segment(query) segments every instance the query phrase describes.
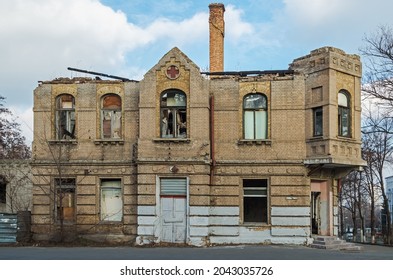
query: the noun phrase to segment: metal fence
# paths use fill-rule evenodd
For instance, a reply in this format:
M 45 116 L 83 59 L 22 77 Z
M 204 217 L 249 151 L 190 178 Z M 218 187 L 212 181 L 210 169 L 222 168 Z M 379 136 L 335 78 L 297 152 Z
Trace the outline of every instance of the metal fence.
M 26 242 L 30 241 L 31 231 L 31 215 L 29 211 L 21 211 L 16 214 L 0 213 L 0 243 L 7 243 Z
M 0 213 L 0 243 L 14 243 L 16 242 L 17 234 L 17 214 L 12 214 Z

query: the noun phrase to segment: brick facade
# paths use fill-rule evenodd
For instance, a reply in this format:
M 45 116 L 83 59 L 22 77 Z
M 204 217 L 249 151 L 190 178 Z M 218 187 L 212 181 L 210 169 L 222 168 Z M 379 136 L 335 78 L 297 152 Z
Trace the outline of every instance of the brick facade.
M 362 165 L 360 154 L 360 87 L 361 65 L 358 57 L 346 54 L 338 49 L 328 47 L 313 51 L 307 56 L 294 60 L 288 72 L 263 74 L 244 77 L 234 74 L 211 78 L 201 74 L 199 68 L 177 48 L 171 50 L 138 82 L 96 80 L 87 78 L 59 79 L 41 83 L 34 92 L 35 134 L 33 149 L 34 196 L 33 201 L 33 233 L 37 240 L 55 239 L 59 232 L 59 223 L 56 219 L 56 197 L 54 189 L 55 181 L 61 178 L 74 178 L 76 184 L 74 198 L 74 219 L 64 224 L 64 230 L 72 237 L 80 236 L 105 241 L 126 241 L 144 244 L 163 241 L 163 198 L 160 179 L 186 179 L 185 214 L 184 243 L 196 245 L 206 245 L 212 243 L 308 243 L 312 235 L 312 206 L 315 199 L 326 207 L 317 211 L 319 224 L 313 227 L 320 234 L 337 235 L 336 196 L 337 180 L 349 171 Z M 184 137 L 168 138 L 161 135 L 161 109 L 163 93 L 173 89 L 180 90 L 185 96 L 185 113 L 186 133 Z M 243 102 L 250 93 L 262 93 L 266 98 L 267 133 L 265 139 L 244 139 L 245 123 Z M 267 183 L 266 206 L 267 220 L 263 222 L 246 222 L 245 185 L 249 179 Z M 63 94 L 73 95 L 75 101 L 76 139 L 56 139 L 56 98 Z M 122 101 L 121 116 L 122 135 L 115 139 L 102 139 L 102 98 L 108 94 L 117 94 Z M 121 181 L 121 221 L 104 221 L 101 215 L 103 204 L 102 182 L 113 179 Z M 341 89 L 350 93 L 351 138 L 339 136 L 337 131 L 338 93 Z M 313 111 L 315 107 L 323 107 L 323 135 L 313 136 Z M 174 79 L 167 72 L 173 65 L 179 72 Z
M 141 245 L 155 243 L 184 243 L 201 246 L 212 244 L 245 243 L 275 243 L 308 244 L 314 235 L 338 235 L 337 202 L 338 180 L 350 171 L 363 165 L 360 152 L 360 91 L 361 65 L 359 57 L 331 47 L 323 47 L 293 61 L 288 70 L 278 71 L 261 71 L 251 74 L 223 72 L 223 19 L 224 7 L 219 3 L 210 6 L 211 42 L 211 73 L 201 73 L 199 67 L 177 48 L 170 50 L 146 73 L 141 81 L 115 81 L 85 78 L 61 78 L 40 83 L 34 92 L 34 135 L 32 169 L 34 182 L 32 216 L 34 239 L 39 240 L 56 240 L 61 236 L 72 239 L 81 237 L 104 241 L 134 242 Z

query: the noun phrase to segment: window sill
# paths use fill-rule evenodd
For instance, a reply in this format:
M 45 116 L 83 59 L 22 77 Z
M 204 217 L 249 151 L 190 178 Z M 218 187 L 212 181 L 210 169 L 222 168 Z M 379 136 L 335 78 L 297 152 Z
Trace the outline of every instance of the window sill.
M 327 140 L 322 136 L 314 136 L 308 139 L 306 140 L 309 142 L 318 141 Z
M 168 143 L 168 142 L 173 143 L 188 143 L 192 140 L 189 138 L 155 138 L 154 137 L 153 142 L 157 142 Z
M 95 141 L 94 139 L 94 144 L 99 145 L 124 145 L 124 140 L 120 139 L 96 139 Z
M 343 136 L 337 135 L 337 138 L 340 140 L 345 140 L 350 141 L 355 139 L 349 136 L 347 137 L 348 136 Z
M 270 228 L 271 226 L 271 225 L 264 222 L 259 222 L 261 223 L 255 222 L 243 222 L 241 225 L 245 227 L 257 227 L 262 228 L 260 227 Z
M 268 139 L 242 139 L 238 140 L 238 145 L 260 145 L 264 144 L 270 146 L 271 146 L 272 142 L 272 140 Z
M 63 140 L 48 140 L 48 143 L 52 145 L 59 144 L 68 145 L 68 144 L 72 145 L 76 145 L 77 144 L 77 140 L 76 139 L 72 139 L 68 140 L 69 139 L 65 139 Z

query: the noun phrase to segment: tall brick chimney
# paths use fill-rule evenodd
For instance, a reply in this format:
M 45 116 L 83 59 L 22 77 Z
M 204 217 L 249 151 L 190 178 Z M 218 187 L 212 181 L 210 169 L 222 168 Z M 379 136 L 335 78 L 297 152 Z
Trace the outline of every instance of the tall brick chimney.
M 225 8 L 223 4 L 219 3 L 213 3 L 209 5 L 210 14 L 209 19 L 209 56 L 210 72 L 222 72 L 224 68 L 224 16 Z

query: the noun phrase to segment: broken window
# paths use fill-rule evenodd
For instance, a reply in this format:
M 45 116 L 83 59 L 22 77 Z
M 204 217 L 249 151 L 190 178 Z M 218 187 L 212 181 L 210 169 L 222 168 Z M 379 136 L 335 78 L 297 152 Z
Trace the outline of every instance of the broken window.
M 122 104 L 120 96 L 113 94 L 106 94 L 102 99 L 102 108 L 101 115 L 102 123 L 101 127 L 102 133 L 102 138 L 116 139 L 120 139 L 122 136 L 122 121 L 121 123 L 122 114 L 121 110 L 122 108 Z
M 340 91 L 338 94 L 338 132 L 339 136 L 347 137 L 351 137 L 350 127 L 351 119 L 350 121 L 351 116 L 350 111 L 350 100 L 349 95 L 348 93 L 344 91 Z
M 316 136 L 322 136 L 323 134 L 323 107 L 313 108 L 313 135 Z
M 256 93 L 257 94 L 249 94 L 244 97 L 243 105 L 243 109 L 244 115 L 243 114 L 244 134 L 244 139 L 267 139 L 267 128 L 268 124 L 267 119 L 267 99 L 265 95 Z
M 75 100 L 73 96 L 69 94 L 62 94 L 56 98 L 56 136 L 58 140 L 64 140 L 75 139 Z
M 123 210 L 122 200 L 121 179 L 101 179 L 101 221 L 115 221 L 119 222 L 122 221 Z
M 161 121 L 161 138 L 187 138 L 187 116 L 186 99 L 186 95 L 182 91 L 176 90 L 170 90 L 165 92 L 161 96 L 161 111 L 160 115 Z
M 59 221 L 63 220 L 65 222 L 73 222 L 75 219 L 75 190 L 76 188 L 75 179 L 71 178 L 61 178 L 63 179 L 55 178 L 56 196 L 56 212 L 57 220 Z
M 243 223 L 268 223 L 268 214 L 267 191 L 268 183 L 267 179 L 243 179 Z
M 0 203 L 5 204 L 6 202 L 6 186 L 7 186 L 5 178 L 2 176 L 0 176 Z

